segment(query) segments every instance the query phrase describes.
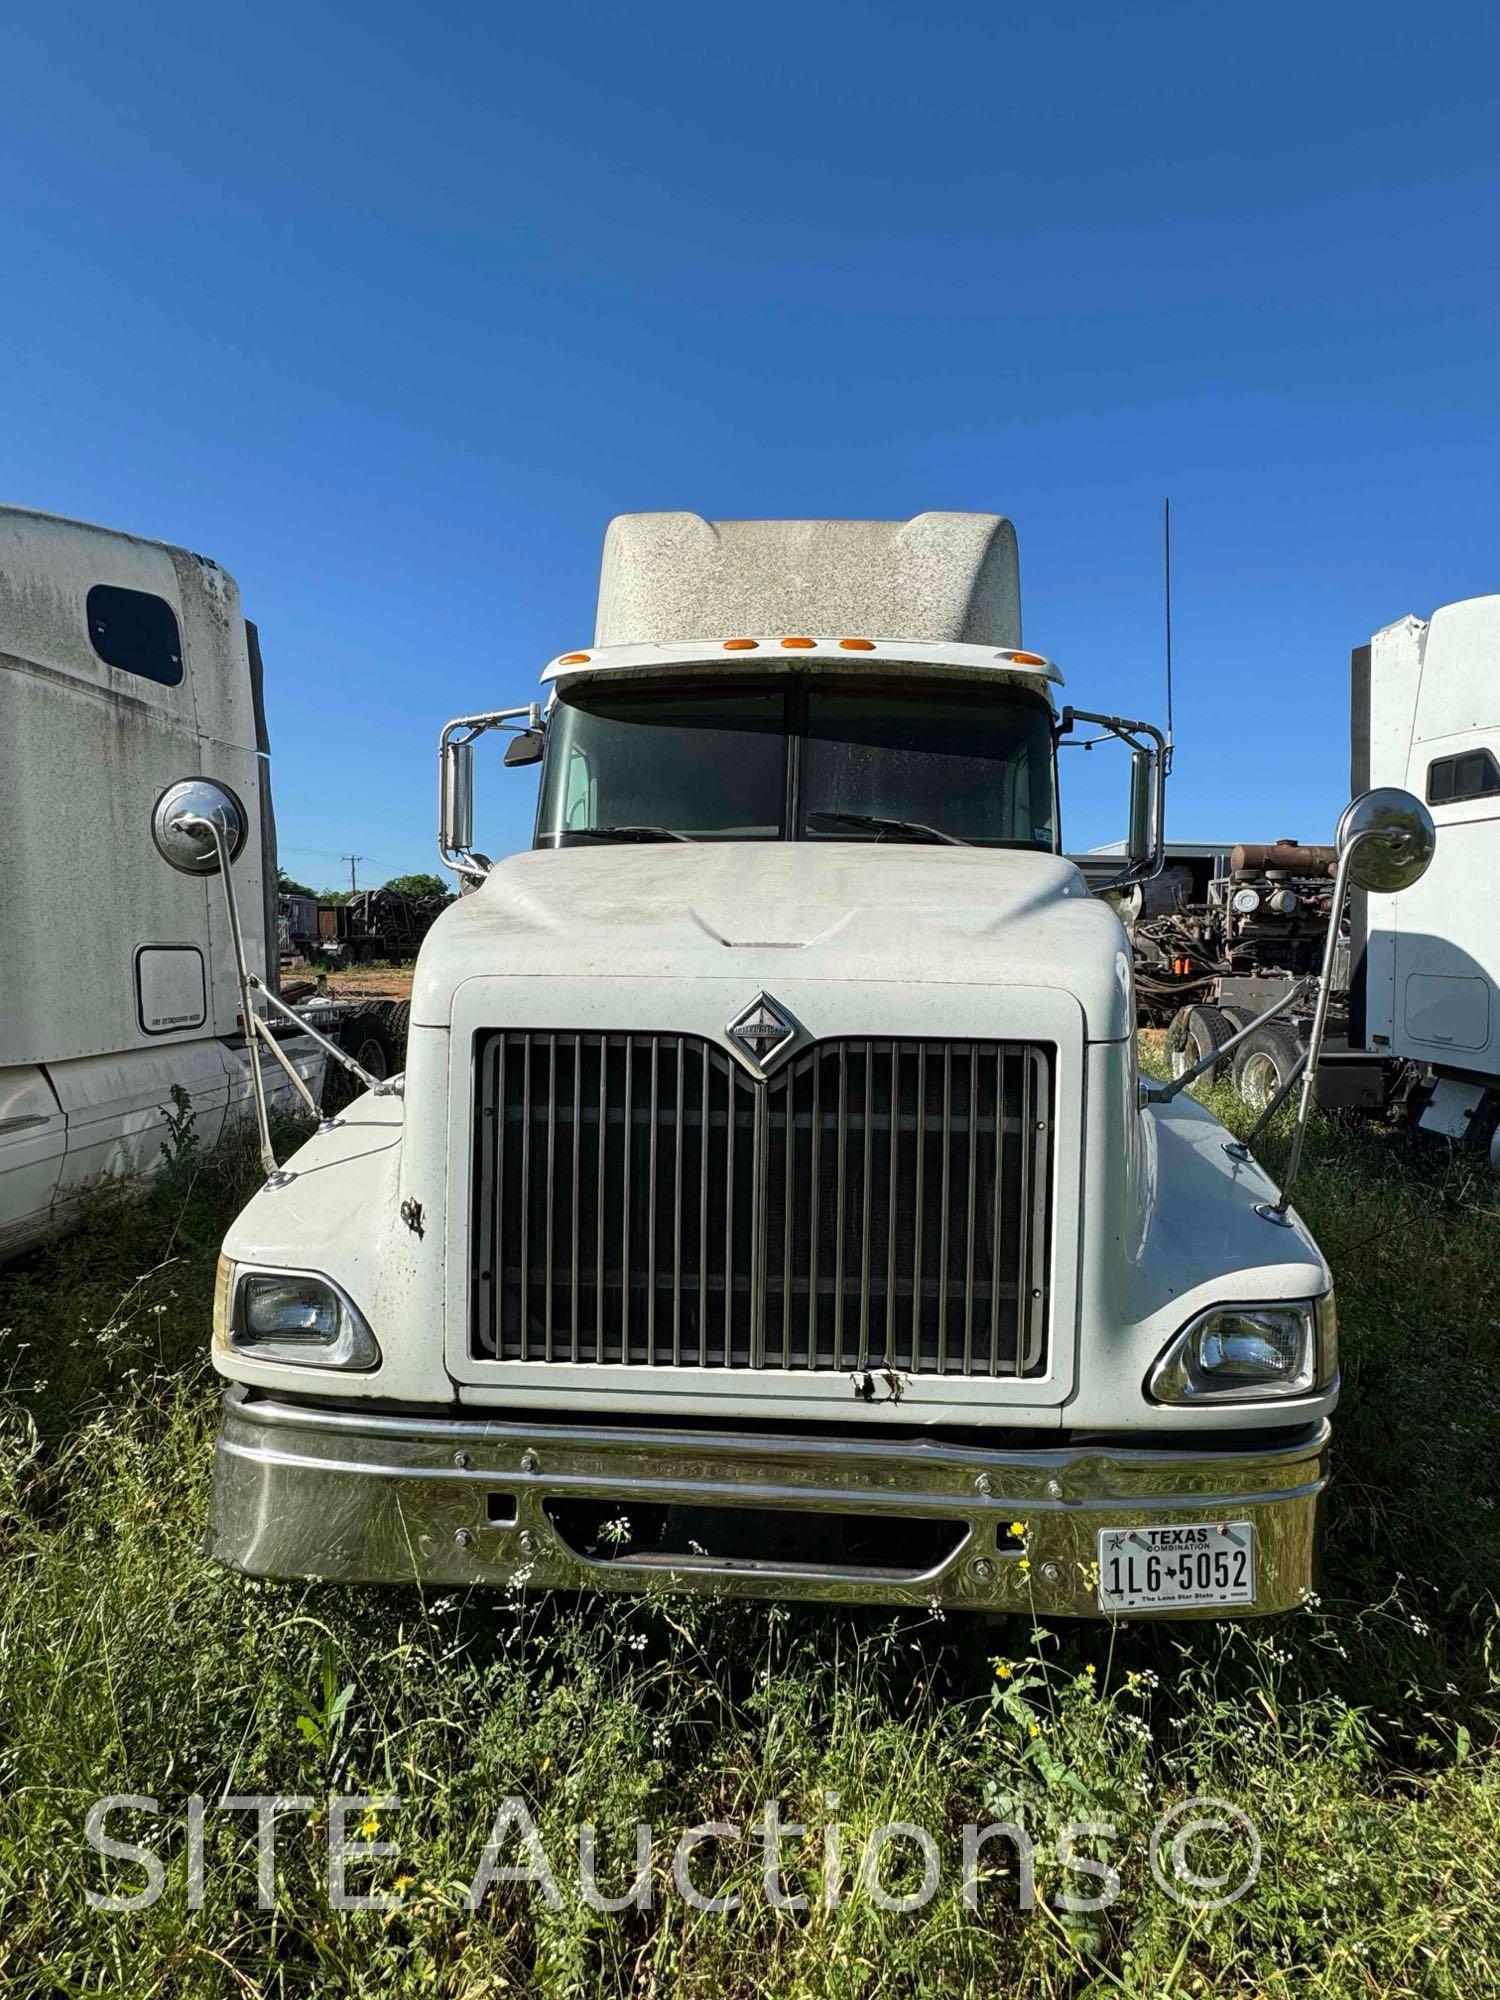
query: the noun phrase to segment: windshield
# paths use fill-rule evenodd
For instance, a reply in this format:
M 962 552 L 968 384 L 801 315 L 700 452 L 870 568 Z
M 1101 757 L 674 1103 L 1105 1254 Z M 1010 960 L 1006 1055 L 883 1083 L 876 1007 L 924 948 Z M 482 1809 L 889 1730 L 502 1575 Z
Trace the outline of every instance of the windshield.
M 1016 689 L 839 682 L 576 686 L 558 701 L 550 719 L 537 831 L 538 845 L 581 845 L 616 839 L 938 841 L 1053 849 L 1053 743 L 1050 713 L 1042 700 Z

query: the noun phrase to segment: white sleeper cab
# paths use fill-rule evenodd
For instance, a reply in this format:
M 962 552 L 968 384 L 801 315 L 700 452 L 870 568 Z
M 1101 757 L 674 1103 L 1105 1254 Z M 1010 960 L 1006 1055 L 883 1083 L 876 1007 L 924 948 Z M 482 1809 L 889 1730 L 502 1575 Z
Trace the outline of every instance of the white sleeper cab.
M 202 795 L 194 788 L 211 781 L 226 807 L 247 967 L 274 987 L 277 981 L 275 840 L 257 630 L 244 618 L 235 581 L 215 563 L 184 549 L 16 507 L 0 506 L 0 795 L 5 808 L 6 884 L 0 899 L 0 1260 L 21 1252 L 77 1223 L 90 1188 L 103 1177 L 147 1178 L 159 1166 L 183 1092 L 197 1139 L 208 1146 L 248 1107 L 257 1084 L 248 1059 L 223 897 L 200 868 L 166 872 L 151 836 L 157 810 Z M 321 1090 L 325 1054 L 290 1024 L 262 1087 L 275 1107 Z
M 1151 876 L 1162 860 L 1164 743 L 1148 724 L 1062 709 L 1057 668 L 1022 645 L 1014 531 L 998 516 L 928 513 L 908 522 L 721 522 L 665 513 L 619 518 L 607 533 L 596 639 L 546 668 L 543 702 L 452 722 L 441 738 L 441 849 L 468 889 L 434 925 L 418 960 L 404 1082 L 357 1100 L 272 1175 L 225 1240 L 212 1341 L 227 1386 L 209 1538 L 221 1560 L 255 1574 L 473 1585 L 686 1590 L 1051 1614 L 1233 1616 L 1286 1610 L 1312 1589 L 1338 1357 L 1330 1271 L 1286 1197 L 1183 1087 L 1139 1078 L 1130 946 L 1114 909 L 1059 852 L 1056 751 L 1079 733 L 1122 740 L 1132 757 L 1131 827 L 1115 891 Z M 1398 891 L 1432 855 L 1431 819 L 1403 792 L 1381 790 L 1345 814 L 1338 885 Z M 506 729 L 506 763 L 542 765 L 534 847 L 492 865 L 473 845 L 472 743 Z M 208 853 L 201 810 L 183 832 Z

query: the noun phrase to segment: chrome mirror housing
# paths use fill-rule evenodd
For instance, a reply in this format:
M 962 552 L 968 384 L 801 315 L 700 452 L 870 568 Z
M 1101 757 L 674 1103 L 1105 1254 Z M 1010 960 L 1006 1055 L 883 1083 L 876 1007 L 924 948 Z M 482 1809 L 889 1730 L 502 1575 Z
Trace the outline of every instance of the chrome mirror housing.
M 545 725 L 537 703 L 526 706 L 457 718 L 446 724 L 439 738 L 440 779 L 438 848 L 444 865 L 455 870 L 466 881 L 479 881 L 491 871 L 492 863 L 473 849 L 473 744 L 479 736 L 495 728 L 508 728 L 519 732 L 504 758 L 507 764 L 535 762 L 542 753 Z
M 473 739 L 450 739 L 442 745 L 441 765 L 442 773 L 440 847 L 443 852 L 467 853 L 473 846 Z
M 1275 1223 L 1287 1224 L 1291 1191 L 1298 1173 L 1327 1023 L 1335 958 L 1350 884 L 1374 893 L 1397 893 L 1419 880 L 1435 854 L 1436 828 L 1423 802 L 1403 789 L 1383 786 L 1359 795 L 1343 810 L 1336 833 L 1338 859 L 1323 961 L 1309 1037 L 1301 1072 L 1301 1094 L 1281 1191 L 1276 1203 L 1258 1205 L 1258 1212 Z
M 239 800 L 225 785 L 205 777 L 192 777 L 176 782 L 160 795 L 153 812 L 151 826 L 153 840 L 163 859 L 177 871 L 192 875 L 212 875 L 220 869 L 219 848 L 210 828 L 216 822 L 223 830 L 231 863 L 239 856 L 247 834 L 247 817 Z
M 277 1063 L 322 1130 L 332 1129 L 310 1090 L 253 1004 L 256 996 L 313 1040 L 377 1094 L 401 1094 L 404 1079 L 380 1080 L 370 1074 L 348 1053 L 285 1003 L 248 964 L 232 866 L 245 845 L 249 821 L 240 800 L 226 786 L 203 776 L 178 781 L 161 794 L 152 812 L 152 838 L 164 860 L 176 870 L 194 876 L 220 875 L 226 922 L 233 955 L 262 1163 L 268 1190 L 284 1186 L 297 1177 L 278 1166 L 272 1142 L 261 1062 L 263 1048 Z
M 1413 885 L 1426 871 L 1435 853 L 1436 827 L 1427 807 L 1414 795 L 1398 787 L 1382 787 L 1364 793 L 1349 803 L 1340 818 L 1335 841 L 1341 857 L 1347 857 L 1349 879 L 1357 886 L 1373 893 L 1397 893 Z

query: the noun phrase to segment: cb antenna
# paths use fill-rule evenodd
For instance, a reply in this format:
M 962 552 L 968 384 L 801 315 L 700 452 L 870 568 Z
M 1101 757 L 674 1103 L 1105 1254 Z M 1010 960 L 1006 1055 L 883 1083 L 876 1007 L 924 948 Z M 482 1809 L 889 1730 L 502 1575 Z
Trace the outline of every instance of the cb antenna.
M 1174 739 L 1173 728 L 1172 597 L 1170 498 L 1165 498 L 1163 504 L 1164 619 L 1165 641 L 1166 708 L 1165 750 L 1163 760 L 1163 776 L 1169 775 L 1172 767 Z

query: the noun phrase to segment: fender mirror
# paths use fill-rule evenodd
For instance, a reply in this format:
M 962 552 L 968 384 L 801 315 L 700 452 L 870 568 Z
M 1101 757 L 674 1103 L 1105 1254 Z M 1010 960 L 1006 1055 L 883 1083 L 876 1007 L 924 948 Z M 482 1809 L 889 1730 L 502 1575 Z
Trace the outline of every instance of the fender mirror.
M 1435 853 L 1436 826 L 1424 803 L 1401 788 L 1383 787 L 1364 793 L 1345 808 L 1338 825 L 1336 842 L 1341 858 L 1347 853 L 1349 878 L 1357 886 L 1373 893 L 1398 893 L 1413 884 L 1425 873 Z
M 1343 810 L 1336 834 L 1338 860 L 1323 960 L 1308 1043 L 1301 1067 L 1301 1092 L 1281 1194 L 1275 1203 L 1258 1205 L 1258 1212 L 1269 1220 L 1286 1225 L 1291 1191 L 1298 1171 L 1328 1015 L 1333 972 L 1350 883 L 1373 893 L 1398 893 L 1420 879 L 1434 858 L 1437 829 L 1423 802 L 1401 788 L 1383 787 L 1359 795 Z M 1267 1112 L 1290 1090 L 1296 1070 Z
M 237 860 L 246 839 L 247 819 L 241 803 L 227 787 L 206 777 L 193 777 L 175 782 L 162 793 L 152 813 L 151 836 L 162 858 L 177 871 L 193 875 L 212 875 L 220 870 L 220 849 L 212 830 L 214 823 L 222 828 L 230 862 Z
M 229 788 L 209 778 L 197 777 L 177 781 L 163 792 L 152 811 L 151 837 L 164 860 L 177 871 L 196 876 L 220 875 L 226 922 L 233 955 L 262 1163 L 268 1190 L 284 1186 L 297 1176 L 279 1168 L 272 1143 L 261 1063 L 263 1047 L 282 1070 L 322 1130 L 332 1129 L 314 1097 L 254 1004 L 255 996 L 291 1022 L 377 1094 L 399 1094 L 403 1078 L 382 1082 L 268 988 L 265 981 L 249 968 L 232 867 L 244 846 L 249 823 L 243 807 Z

